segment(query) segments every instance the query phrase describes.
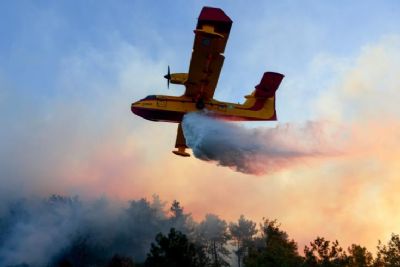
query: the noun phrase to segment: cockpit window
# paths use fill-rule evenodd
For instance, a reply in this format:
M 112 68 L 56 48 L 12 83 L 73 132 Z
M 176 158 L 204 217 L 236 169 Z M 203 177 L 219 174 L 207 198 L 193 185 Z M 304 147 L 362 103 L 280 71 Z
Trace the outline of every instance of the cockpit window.
M 141 100 L 156 100 L 157 98 L 157 96 L 155 95 L 150 95 L 148 96 Z

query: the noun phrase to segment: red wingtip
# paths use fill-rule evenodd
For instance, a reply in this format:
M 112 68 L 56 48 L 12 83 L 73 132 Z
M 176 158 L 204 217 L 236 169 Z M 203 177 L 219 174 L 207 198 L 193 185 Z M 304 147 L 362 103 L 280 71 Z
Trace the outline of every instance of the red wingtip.
M 199 21 L 216 21 L 228 23 L 232 24 L 232 20 L 227 16 L 223 10 L 219 8 L 207 7 L 203 7 L 200 14 L 199 19 Z
M 223 10 L 219 8 L 207 7 L 203 7 L 203 8 L 200 13 L 196 29 L 200 29 L 203 25 L 208 24 L 214 25 L 216 27 L 216 31 L 219 33 L 229 33 L 232 25 L 232 20 L 227 16 Z

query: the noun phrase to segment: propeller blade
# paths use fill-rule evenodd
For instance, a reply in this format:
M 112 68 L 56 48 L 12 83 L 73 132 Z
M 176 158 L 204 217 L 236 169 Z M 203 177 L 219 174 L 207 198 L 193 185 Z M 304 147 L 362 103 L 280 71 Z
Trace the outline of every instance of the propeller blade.
M 171 77 L 170 72 L 170 67 L 168 64 L 168 71 L 166 75 L 163 77 L 167 79 L 167 86 L 169 90 L 170 81 Z

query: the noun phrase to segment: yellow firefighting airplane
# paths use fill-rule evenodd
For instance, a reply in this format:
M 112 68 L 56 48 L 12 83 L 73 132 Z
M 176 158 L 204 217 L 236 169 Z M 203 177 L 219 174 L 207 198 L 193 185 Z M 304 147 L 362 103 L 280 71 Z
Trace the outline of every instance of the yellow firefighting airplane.
M 168 66 L 168 74 L 164 76 L 169 83 L 185 85 L 186 89 L 183 95 L 178 97 L 174 96 L 150 95 L 143 99 L 131 104 L 131 112 L 148 120 L 179 123 L 175 147 L 177 150 L 172 152 L 178 155 L 187 157 L 191 155 L 185 151 L 187 147 L 181 124 L 183 117 L 186 113 L 207 109 L 212 116 L 233 121 L 269 121 L 276 120 L 275 99 L 275 93 L 285 75 L 273 72 L 265 72 L 259 84 L 255 86 L 255 90 L 249 95 L 245 96 L 246 100 L 243 104 L 238 104 L 216 101 L 213 97 L 224 61 L 223 55 L 233 21 L 220 8 L 203 7 L 196 26 L 193 50 L 188 73 L 170 73 Z

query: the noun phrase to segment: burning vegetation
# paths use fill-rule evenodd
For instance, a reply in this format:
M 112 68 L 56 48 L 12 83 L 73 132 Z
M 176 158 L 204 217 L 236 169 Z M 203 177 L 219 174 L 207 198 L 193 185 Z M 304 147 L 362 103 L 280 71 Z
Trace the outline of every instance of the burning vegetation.
M 276 220 L 264 219 L 259 225 L 241 215 L 236 222 L 229 223 L 213 214 L 207 214 L 200 223 L 193 220 L 191 214 L 186 213 L 178 201 L 174 201 L 168 210 L 165 204 L 155 195 L 151 201 L 144 199 L 130 201 L 126 203 L 115 203 L 104 198 L 94 201 L 82 201 L 75 197 L 67 197 L 54 195 L 46 199 L 20 199 L 4 203 L 0 210 L 0 265 L 10 267 L 63 266 L 102 266 L 106 267 L 159 266 L 244 266 L 248 267 L 261 266 L 399 266 L 400 258 L 400 238 L 395 233 L 385 245 L 379 241 L 375 257 L 364 246 L 353 244 L 346 249 L 340 246 L 338 241 L 331 241 L 319 236 L 301 251 L 295 240 L 291 239 Z

